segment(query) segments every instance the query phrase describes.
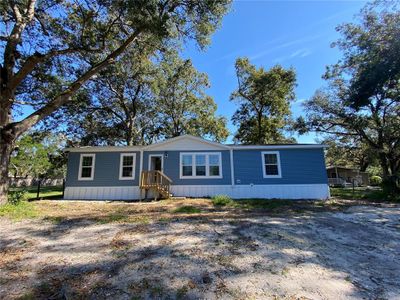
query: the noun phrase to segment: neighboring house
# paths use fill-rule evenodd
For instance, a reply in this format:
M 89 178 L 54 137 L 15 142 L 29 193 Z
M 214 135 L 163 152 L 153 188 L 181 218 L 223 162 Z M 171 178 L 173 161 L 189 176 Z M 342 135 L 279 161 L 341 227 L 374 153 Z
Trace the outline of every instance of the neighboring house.
M 270 198 L 293 199 L 325 199 L 329 197 L 329 189 L 324 157 L 324 145 L 310 144 L 270 145 L 227 145 L 209 141 L 189 135 L 185 135 L 147 146 L 116 146 L 69 148 L 67 174 L 64 199 L 92 199 L 119 200 L 140 199 L 145 196 L 164 196 L 209 197 L 219 194 L 224 194 L 234 198 Z
M 340 186 L 344 187 L 349 186 L 356 186 L 365 186 L 369 185 L 369 176 L 367 172 L 362 172 L 358 169 L 338 166 L 328 166 L 327 169 L 328 180 L 330 186 Z

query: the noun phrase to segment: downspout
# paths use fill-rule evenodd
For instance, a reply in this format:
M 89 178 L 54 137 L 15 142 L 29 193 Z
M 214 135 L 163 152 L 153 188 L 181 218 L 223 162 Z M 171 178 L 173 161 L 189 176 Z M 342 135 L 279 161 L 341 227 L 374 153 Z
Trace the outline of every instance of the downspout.
M 234 178 L 235 180 L 234 175 L 234 169 L 233 154 L 233 150 L 231 147 L 230 152 L 230 157 L 231 173 L 231 183 L 232 187 L 235 185 Z
M 139 175 L 139 181 L 138 183 L 140 191 L 140 199 L 138 200 L 142 200 L 142 191 L 140 187 L 141 185 L 142 176 L 143 166 L 143 149 L 141 149 L 140 152 L 140 158 Z

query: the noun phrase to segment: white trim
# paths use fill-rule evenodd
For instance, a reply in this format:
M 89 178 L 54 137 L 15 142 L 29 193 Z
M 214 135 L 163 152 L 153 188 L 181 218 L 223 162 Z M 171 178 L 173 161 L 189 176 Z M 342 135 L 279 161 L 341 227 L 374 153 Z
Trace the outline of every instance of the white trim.
M 143 150 L 140 150 L 140 159 L 139 174 L 139 179 L 141 175 L 143 170 Z
M 119 176 L 119 180 L 133 180 L 135 179 L 136 165 L 136 153 L 121 153 L 120 156 Z M 127 157 L 125 156 L 129 157 L 131 156 L 133 157 L 132 172 L 132 176 L 130 177 L 123 177 L 123 157 Z
M 91 152 L 125 152 L 140 151 L 142 148 L 142 146 L 88 146 L 86 147 L 76 147 L 72 148 L 72 147 L 64 149 L 64 152 L 80 152 L 84 153 Z
M 229 185 L 172 185 L 171 190 L 174 196 L 199 197 L 211 197 L 220 194 L 224 194 L 229 196 L 234 199 L 252 198 L 265 199 L 325 199 L 329 198 L 329 188 L 328 184 L 282 184 L 280 185 L 237 185 L 233 186 Z M 140 190 L 138 186 L 86 187 L 67 187 L 64 194 L 64 199 L 75 200 L 137 200 L 140 196 Z
M 232 149 L 237 150 L 253 150 L 251 149 L 258 150 L 269 150 L 288 149 L 311 149 L 326 148 L 329 146 L 322 144 L 310 144 L 306 145 L 292 144 L 288 144 L 286 145 L 235 145 L 231 146 Z
M 190 135 L 184 135 L 176 137 L 167 140 L 152 144 L 144 147 L 145 150 L 147 150 L 160 147 L 160 150 L 163 150 L 163 148 L 159 146 L 164 146 L 174 142 L 179 141 L 183 139 L 187 139 L 199 142 L 208 145 L 220 148 L 221 149 L 227 149 L 231 148 L 227 145 L 226 145 L 211 141 L 198 137 Z M 185 149 L 167 149 L 171 151 L 176 151 L 183 150 Z
M 164 168 L 164 155 L 162 154 L 150 154 L 148 160 L 148 169 L 150 172 L 151 168 L 151 158 L 154 157 L 161 157 L 161 172 L 163 172 Z
M 282 178 L 281 166 L 280 155 L 279 151 L 263 151 L 261 152 L 262 160 L 262 164 L 263 178 Z M 267 175 L 265 171 L 265 154 L 274 154 L 277 156 L 277 160 L 278 174 L 276 175 Z
M 233 186 L 235 185 L 234 178 L 235 178 L 234 173 L 234 166 L 233 153 L 233 149 L 230 149 L 230 160 L 231 176 L 231 185 Z
M 179 167 L 179 178 L 182 179 L 219 179 L 223 178 L 222 167 L 222 153 L 220 152 L 180 152 Z M 205 165 L 206 169 L 206 175 L 204 176 L 196 176 L 196 171 L 195 156 L 197 155 L 205 155 L 206 159 Z M 218 155 L 219 157 L 219 174 L 221 175 L 215 176 L 210 176 L 209 173 L 209 155 Z M 192 155 L 192 175 L 190 176 L 184 176 L 182 173 L 182 156 L 185 155 Z
M 85 154 L 80 154 L 79 168 L 78 172 L 78 180 L 81 181 L 90 181 L 94 179 L 95 165 L 95 154 L 89 154 L 83 153 Z M 81 177 L 82 171 L 82 163 L 83 157 L 92 157 L 92 164 L 90 167 L 91 167 L 91 177 Z M 85 166 L 85 167 L 89 167 L 89 166 Z

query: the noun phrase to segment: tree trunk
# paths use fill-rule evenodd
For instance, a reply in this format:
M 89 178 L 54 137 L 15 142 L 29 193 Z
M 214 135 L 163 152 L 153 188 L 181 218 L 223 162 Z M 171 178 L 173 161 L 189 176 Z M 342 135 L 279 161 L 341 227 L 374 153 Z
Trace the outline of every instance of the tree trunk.
M 13 143 L 15 142 L 11 139 L 5 138 L 3 133 L 0 139 L 0 173 L 0 205 L 2 205 L 6 203 L 8 194 L 9 182 L 8 173 L 9 171 L 10 157 L 13 147 Z
M 380 165 L 382 170 L 383 179 L 387 179 L 390 175 L 390 172 L 387 158 L 385 154 L 384 153 L 380 153 L 379 156 Z

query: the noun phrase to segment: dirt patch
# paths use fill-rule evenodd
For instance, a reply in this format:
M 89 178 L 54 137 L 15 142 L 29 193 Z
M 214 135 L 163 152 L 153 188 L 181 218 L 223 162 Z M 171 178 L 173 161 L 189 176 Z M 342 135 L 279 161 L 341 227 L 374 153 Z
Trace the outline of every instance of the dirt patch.
M 247 206 L 215 209 L 208 200 L 189 200 L 138 204 L 85 202 L 40 202 L 36 204 L 41 215 L 40 219 L 17 222 L 0 217 L 0 299 L 107 299 L 215 299 L 219 298 L 228 299 L 399 299 L 400 291 L 400 207 L 393 205 L 364 205 L 360 203 L 336 201 L 335 205 L 299 202 L 285 212 L 281 206 L 274 210 L 267 206 L 257 209 Z M 183 206 L 197 208 L 176 211 Z M 117 219 L 108 216 L 123 215 Z

